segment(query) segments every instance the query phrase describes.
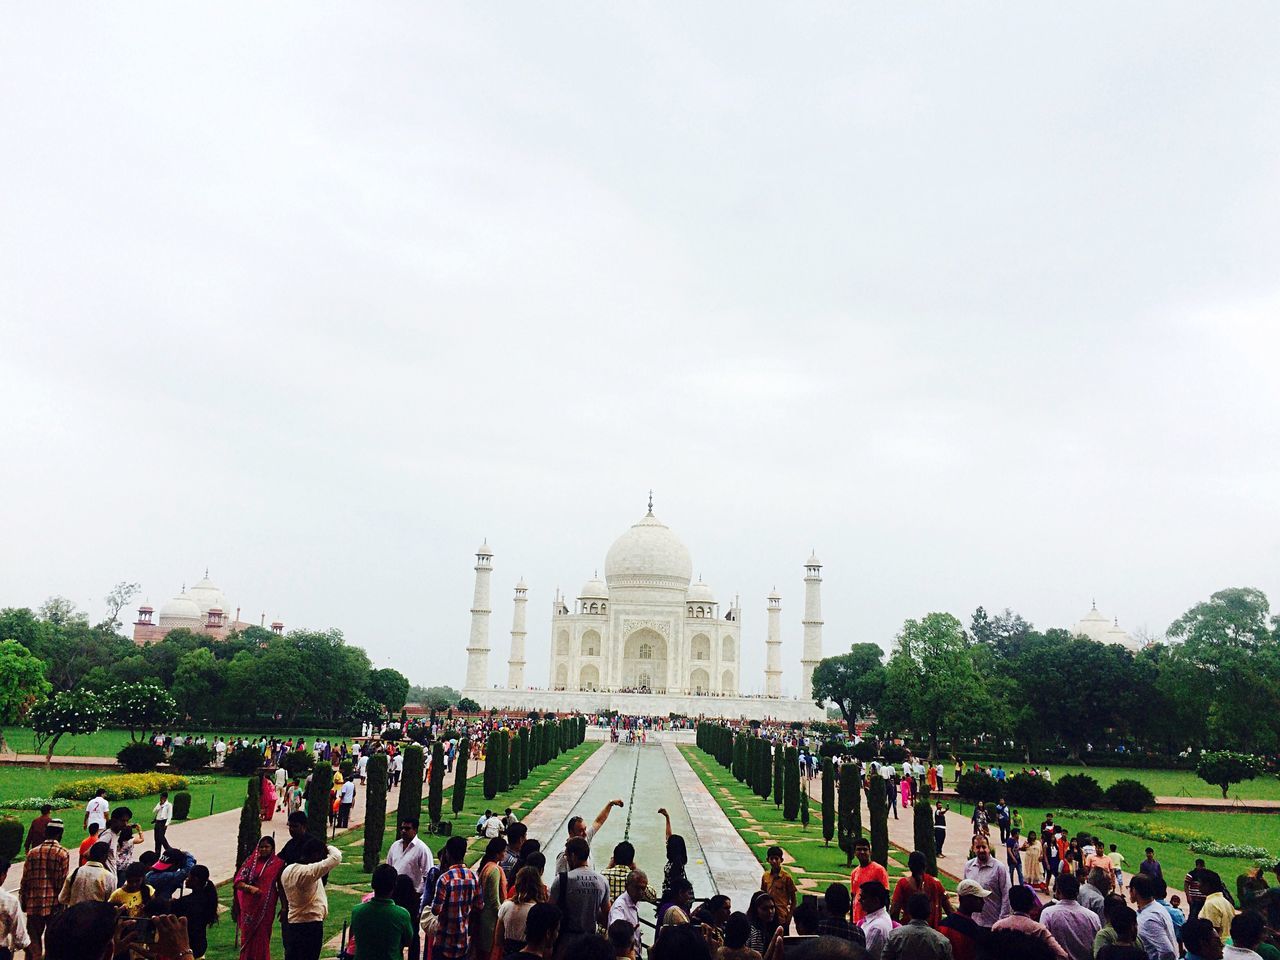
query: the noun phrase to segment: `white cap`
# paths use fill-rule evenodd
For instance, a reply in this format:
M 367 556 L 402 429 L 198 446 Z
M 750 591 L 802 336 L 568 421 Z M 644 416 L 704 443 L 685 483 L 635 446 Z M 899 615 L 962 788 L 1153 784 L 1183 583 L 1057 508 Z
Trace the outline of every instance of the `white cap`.
M 970 879 L 964 879 L 956 886 L 956 893 L 957 897 L 967 895 L 977 896 L 981 898 L 986 898 L 990 896 L 993 891 L 983 888 L 977 881 Z

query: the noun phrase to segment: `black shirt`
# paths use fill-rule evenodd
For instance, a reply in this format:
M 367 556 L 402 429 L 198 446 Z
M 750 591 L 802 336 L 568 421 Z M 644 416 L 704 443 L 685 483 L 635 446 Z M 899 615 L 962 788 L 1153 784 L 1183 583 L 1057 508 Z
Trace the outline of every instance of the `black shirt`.
M 217 919 L 218 913 L 217 889 L 212 883 L 206 882 L 201 888 L 173 901 L 171 908 L 174 915 L 187 917 L 189 943 L 195 957 L 203 956 L 207 951 L 207 927 Z

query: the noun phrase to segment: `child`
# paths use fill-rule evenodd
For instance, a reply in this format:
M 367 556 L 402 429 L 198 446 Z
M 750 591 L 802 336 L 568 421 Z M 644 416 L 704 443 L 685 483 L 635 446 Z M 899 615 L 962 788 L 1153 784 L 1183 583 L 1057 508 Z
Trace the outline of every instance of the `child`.
M 126 869 L 124 886 L 114 891 L 107 902 L 121 908 L 121 914 L 126 917 L 135 919 L 144 915 L 154 893 L 154 889 L 144 882 L 148 867 L 143 862 L 135 862 Z
M 1116 884 L 1116 888 L 1119 889 L 1123 886 L 1123 871 L 1124 857 L 1117 849 L 1117 845 L 1113 843 L 1109 845 L 1110 858 L 1114 866 Z
M 789 933 L 789 923 L 796 904 L 797 895 L 796 886 L 790 873 L 782 869 L 783 851 L 781 847 L 774 845 L 767 850 L 767 857 L 770 869 L 763 874 L 760 890 L 769 894 L 775 905 L 777 920 L 785 935 Z

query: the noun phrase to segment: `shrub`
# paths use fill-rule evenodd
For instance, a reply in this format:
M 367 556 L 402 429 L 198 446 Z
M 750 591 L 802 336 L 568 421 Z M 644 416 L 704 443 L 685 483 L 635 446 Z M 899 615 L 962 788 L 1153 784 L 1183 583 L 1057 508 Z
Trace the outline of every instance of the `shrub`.
M 250 747 L 238 749 L 228 754 L 225 763 L 227 768 L 232 772 L 241 776 L 248 776 L 254 774 L 264 766 L 264 758 L 261 752 L 255 747 Z
M 183 821 L 189 819 L 192 800 L 190 792 L 185 791 L 180 791 L 173 795 L 173 817 L 175 821 Z
M 294 750 L 284 756 L 281 763 L 290 779 L 301 780 L 314 769 L 315 763 L 314 755 L 309 750 Z
M 489 733 L 485 749 L 485 765 L 483 773 L 483 794 L 486 801 L 492 800 L 498 794 L 498 770 L 497 755 L 499 748 L 497 731 Z
M 38 810 L 46 804 L 56 810 L 65 809 L 76 806 L 76 802 L 66 798 L 29 797 L 0 800 L 0 809 L 23 810 Z
M 1095 779 L 1085 774 L 1069 774 L 1060 778 L 1056 784 L 1057 801 L 1060 805 L 1080 810 L 1094 809 L 1102 804 L 1104 795 L 1101 787 Z
M 889 801 L 885 790 L 877 779 L 873 779 L 871 788 L 868 792 L 868 804 L 869 826 L 872 859 L 883 866 L 888 867 L 888 829 Z
M 425 832 L 432 835 L 449 836 L 452 834 L 452 822 L 447 820 L 436 823 L 427 825 Z
M 913 836 L 915 849 L 923 853 L 926 859 L 926 872 L 933 876 L 937 876 L 937 859 L 934 828 L 933 809 L 926 794 L 915 801 L 913 808 Z
M 142 773 L 154 770 L 164 759 L 164 753 L 163 748 L 148 742 L 133 742 L 122 748 L 116 755 L 118 763 L 131 773 Z
M 416 744 L 405 747 L 404 758 L 399 793 L 398 814 L 416 817 L 420 817 L 422 798 L 425 760 L 423 747 Z
M 834 758 L 842 755 L 845 751 L 844 745 L 842 741 L 835 739 L 825 740 L 819 749 L 818 753 L 820 757 L 829 757 Z
M 438 741 L 432 747 L 432 757 L 429 778 L 428 803 L 428 814 L 430 822 L 435 823 L 439 822 L 442 816 L 443 796 L 443 782 L 445 762 L 443 744 Z
M 451 806 L 455 818 L 465 807 L 470 746 L 469 739 L 463 738 L 457 745 L 454 763 L 454 771 L 455 779 Z M 531 742 L 536 741 L 536 727 L 535 734 Z
M 1243 844 L 1224 844 L 1211 840 L 1198 840 L 1189 844 L 1191 852 L 1212 857 L 1225 857 L 1242 859 L 1265 860 L 1269 863 L 1274 864 L 1276 859 L 1267 848 Z
M 957 794 L 964 800 L 974 804 L 980 801 L 992 804 L 1001 798 L 1002 789 L 999 783 L 989 775 L 970 771 L 961 776 L 957 789 Z
M 801 793 L 800 776 L 798 761 L 798 750 L 794 747 L 787 747 L 784 754 L 783 785 L 783 815 L 785 820 L 794 821 L 799 817 Z
M 1005 796 L 1012 805 L 1019 806 L 1049 808 L 1054 805 L 1056 796 L 1054 784 L 1040 776 L 1033 776 L 1029 774 L 1019 773 L 1005 782 Z
M 190 784 L 187 778 L 171 774 L 147 773 L 143 774 L 109 774 L 63 782 L 53 789 L 54 796 L 85 801 L 92 798 L 100 788 L 105 790 L 110 801 L 136 798 L 156 794 L 162 791 L 174 791 L 184 789 Z
M 170 757 L 170 766 L 180 771 L 194 771 L 206 768 L 212 763 L 214 756 L 213 751 L 206 745 L 193 744 L 174 748 Z
M 6 816 L 0 819 L 0 858 L 9 861 L 13 860 L 20 851 L 25 828 L 22 822 L 18 819 Z
M 322 761 L 316 764 L 312 774 L 311 782 L 306 794 L 307 802 L 308 830 L 313 836 L 322 837 L 327 836 L 327 830 L 330 807 L 330 793 L 333 782 L 333 770 L 330 763 Z
M 261 836 L 262 822 L 260 817 L 261 777 L 256 775 L 248 779 L 246 798 L 242 806 L 238 830 L 236 863 L 238 869 L 253 852 Z
M 1105 790 L 1104 797 L 1106 804 L 1119 810 L 1129 812 L 1140 812 L 1152 808 L 1156 802 L 1152 792 L 1145 784 L 1133 779 L 1120 779 Z
M 366 807 L 363 852 L 363 869 L 371 874 L 381 858 L 381 852 L 385 836 L 388 783 L 388 759 L 385 753 L 378 753 L 370 758 L 367 768 Z
M 344 782 L 353 778 L 355 768 L 353 760 L 349 758 L 341 761 L 339 765 L 339 772 Z
M 821 804 L 822 826 L 824 845 L 828 845 L 835 834 L 835 783 L 836 775 L 834 765 L 830 757 L 823 757 L 821 769 Z

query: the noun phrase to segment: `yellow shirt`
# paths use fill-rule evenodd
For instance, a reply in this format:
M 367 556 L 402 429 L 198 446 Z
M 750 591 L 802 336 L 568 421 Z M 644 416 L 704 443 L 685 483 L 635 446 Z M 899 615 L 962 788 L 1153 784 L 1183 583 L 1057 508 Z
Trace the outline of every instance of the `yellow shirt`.
M 136 918 L 142 915 L 144 906 L 143 892 L 141 888 L 137 891 L 130 891 L 122 887 L 115 890 L 108 899 L 109 904 L 121 906 L 125 917 Z M 153 888 L 145 885 L 148 899 L 154 894 Z
M 1221 891 L 1217 891 L 1207 897 L 1199 912 L 1199 917 L 1210 921 L 1218 931 L 1224 943 L 1229 939 L 1231 922 L 1235 915 L 1234 910 Z
M 769 893 L 775 904 L 778 922 L 784 926 L 789 923 L 796 898 L 796 888 L 793 878 L 784 868 L 776 876 L 770 871 L 765 871 L 762 876 L 761 891 Z

